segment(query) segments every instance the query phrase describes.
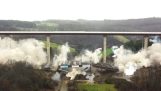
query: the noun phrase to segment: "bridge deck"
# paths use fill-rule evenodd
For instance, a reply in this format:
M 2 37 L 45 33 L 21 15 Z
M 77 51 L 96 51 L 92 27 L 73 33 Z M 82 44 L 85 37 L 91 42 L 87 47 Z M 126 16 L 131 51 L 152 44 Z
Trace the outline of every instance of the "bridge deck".
M 97 31 L 93 32 L 81 31 L 0 31 L 0 35 L 161 35 L 161 32 L 95 32 Z

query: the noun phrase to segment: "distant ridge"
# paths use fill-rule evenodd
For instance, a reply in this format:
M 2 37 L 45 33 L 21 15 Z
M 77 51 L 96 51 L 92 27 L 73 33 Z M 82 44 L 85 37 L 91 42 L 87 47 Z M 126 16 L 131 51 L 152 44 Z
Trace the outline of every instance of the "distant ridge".
M 89 21 L 91 20 L 78 20 L 74 21 L 70 20 L 56 20 L 36 21 L 30 22 L 26 21 L 8 20 L 0 20 L 0 31 L 18 31 L 16 30 L 23 31 L 102 31 L 109 32 L 107 31 L 116 32 L 116 31 L 123 32 L 161 32 L 161 18 L 145 18 L 143 19 L 139 19 L 119 20 L 104 20 L 100 21 L 96 20 Z M 57 35 L 53 35 L 55 36 L 51 36 L 51 41 L 54 43 L 63 44 L 66 42 L 73 46 L 70 46 L 76 49 L 80 49 L 81 50 L 83 48 L 94 49 L 102 47 L 102 41 L 103 37 L 98 35 L 99 36 L 85 35 L 76 35 L 78 36 L 70 35 L 61 35 L 63 36 Z M 108 36 L 107 41 L 108 43 L 108 47 L 110 47 L 114 45 L 121 45 L 127 42 L 128 41 L 133 40 L 142 39 L 142 37 L 134 36 Z M 31 36 L 26 35 L 20 36 L 22 35 L 18 35 L 13 37 L 13 38 L 17 39 L 21 39 L 30 37 L 33 38 L 32 34 Z M 38 39 L 43 40 L 47 39 L 43 36 L 34 36 L 35 37 Z
M 77 31 L 113 31 L 130 32 L 160 32 L 161 30 L 161 18 L 144 18 L 142 19 L 137 19 L 119 20 L 104 20 L 100 21 L 96 20 L 80 20 L 82 19 L 76 20 L 55 20 L 37 21 L 30 22 L 26 21 L 8 20 L 0 20 L 0 31 L 14 31 L 18 30 L 41 31 Z

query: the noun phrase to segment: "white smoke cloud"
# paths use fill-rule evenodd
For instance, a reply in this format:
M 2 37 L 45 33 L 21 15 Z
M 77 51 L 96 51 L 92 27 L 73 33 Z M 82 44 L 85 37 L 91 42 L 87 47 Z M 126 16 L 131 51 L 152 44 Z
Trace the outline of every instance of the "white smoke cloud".
M 54 55 L 52 66 L 54 70 L 57 70 L 58 66 L 62 64 L 66 64 L 68 61 L 68 53 L 70 52 L 70 48 L 67 42 L 65 45 L 61 45 L 59 49 L 58 48 L 59 54 L 57 55 L 58 54 Z
M 94 79 L 95 75 L 93 74 L 89 75 L 88 76 L 87 74 L 86 79 L 88 79 L 88 83 L 94 84 L 92 83 L 94 83 Z
M 0 36 L 0 64 L 5 64 L 10 61 L 17 61 L 15 62 L 21 61 L 25 61 L 31 64 L 40 68 L 41 65 L 46 63 L 46 54 L 43 49 L 44 47 L 44 46 L 43 42 L 41 42 L 35 39 L 25 39 L 17 41 L 14 40 L 8 37 L 2 38 Z
M 72 70 L 66 74 L 66 77 L 70 77 L 70 80 L 74 80 L 75 77 L 79 74 L 86 75 L 86 72 L 81 70 L 80 68 L 72 68 Z
M 160 36 L 151 36 L 152 37 L 148 40 L 151 42 L 154 43 L 161 43 L 161 39 Z
M 50 78 L 55 81 L 60 81 L 60 78 L 61 76 L 59 72 L 57 72 Z
M 159 43 L 154 43 L 156 44 L 151 44 L 153 45 L 147 48 L 148 49 L 143 49 L 138 52 L 139 53 L 134 53 L 130 50 L 124 49 L 123 45 L 122 47 L 121 45 L 120 48 L 113 50 L 116 52 L 114 52 L 115 54 L 114 63 L 117 68 L 118 66 L 119 71 L 125 73 L 125 75 L 133 75 L 136 70 L 139 69 L 144 66 L 144 67 L 148 67 L 153 65 L 158 64 L 160 65 L 161 63 L 161 44 Z
M 87 50 L 85 50 L 81 55 L 77 56 L 76 56 L 74 60 L 81 61 L 79 62 L 86 63 L 92 63 L 96 64 L 96 63 L 100 62 L 101 56 L 102 58 L 101 52 L 102 48 L 100 48 L 96 49 L 94 52 Z
M 74 61 L 78 61 L 82 63 L 95 63 L 93 64 L 100 62 L 101 56 L 102 56 L 101 54 L 101 50 L 103 49 L 99 48 L 94 51 L 94 52 L 87 50 L 86 50 L 82 53 L 81 54 L 81 55 L 75 57 L 73 60 L 68 60 L 68 53 L 70 52 L 70 48 L 67 42 L 65 45 L 59 46 L 61 47 L 57 50 L 59 50 L 59 54 L 58 55 L 54 55 L 52 66 L 53 70 L 57 70 L 58 69 L 58 65 L 59 66 L 62 64 L 68 64 L 69 62 L 69 61 L 73 61 L 74 63 Z M 74 79 L 76 75 L 81 74 L 85 75 L 86 74 L 85 70 L 82 70 L 84 69 L 77 67 L 79 68 L 72 67 L 70 71 L 65 75 L 68 77 L 70 77 L 71 81 L 72 80 Z M 69 63 L 73 63 L 71 62 Z
M 99 48 L 97 49 L 93 52 L 88 50 L 86 50 L 80 55 L 75 57 L 74 61 L 79 61 L 83 63 L 92 63 L 96 64 L 96 63 L 100 62 L 100 60 L 102 55 L 101 54 L 101 50 L 103 49 Z M 85 70 L 83 70 L 79 68 L 71 68 L 73 69 L 69 72 L 68 72 L 66 76 L 69 77 L 70 77 L 71 81 L 72 80 L 77 76 L 75 75 L 81 74 L 86 75 L 86 74 Z M 94 75 L 86 77 L 90 80 L 88 81 L 92 83 L 93 81 Z

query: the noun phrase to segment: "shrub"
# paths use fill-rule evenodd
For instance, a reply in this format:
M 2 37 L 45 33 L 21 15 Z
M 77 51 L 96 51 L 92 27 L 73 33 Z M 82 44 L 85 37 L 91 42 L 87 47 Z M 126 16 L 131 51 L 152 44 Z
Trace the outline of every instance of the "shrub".
M 135 89 L 137 89 L 135 85 L 134 84 L 130 82 L 125 80 L 126 79 L 116 78 L 108 78 L 105 82 L 105 83 L 110 84 L 114 84 L 115 86 L 116 89 L 117 87 L 117 91 L 138 91 Z
M 12 62 L 14 63 L 9 63 L 5 65 L 0 65 L 0 91 L 40 91 L 42 89 L 54 89 L 54 86 L 58 85 L 57 84 L 57 83 L 53 81 L 49 78 L 47 76 L 45 72 L 45 71 L 37 69 L 33 69 L 35 68 L 31 65 L 27 63 L 23 62 L 15 62 L 17 63 Z
M 134 75 L 131 79 L 134 84 L 142 91 L 161 91 L 161 66 L 156 66 L 154 67 L 148 67 L 146 68 L 144 67 L 136 71 Z

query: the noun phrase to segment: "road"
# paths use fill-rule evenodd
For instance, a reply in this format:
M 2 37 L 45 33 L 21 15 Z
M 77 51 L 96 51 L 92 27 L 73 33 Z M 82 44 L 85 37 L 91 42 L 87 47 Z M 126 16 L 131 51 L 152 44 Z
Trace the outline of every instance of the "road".
M 60 91 L 68 91 L 68 85 L 67 87 L 68 81 L 67 80 L 63 80 L 61 83 Z

